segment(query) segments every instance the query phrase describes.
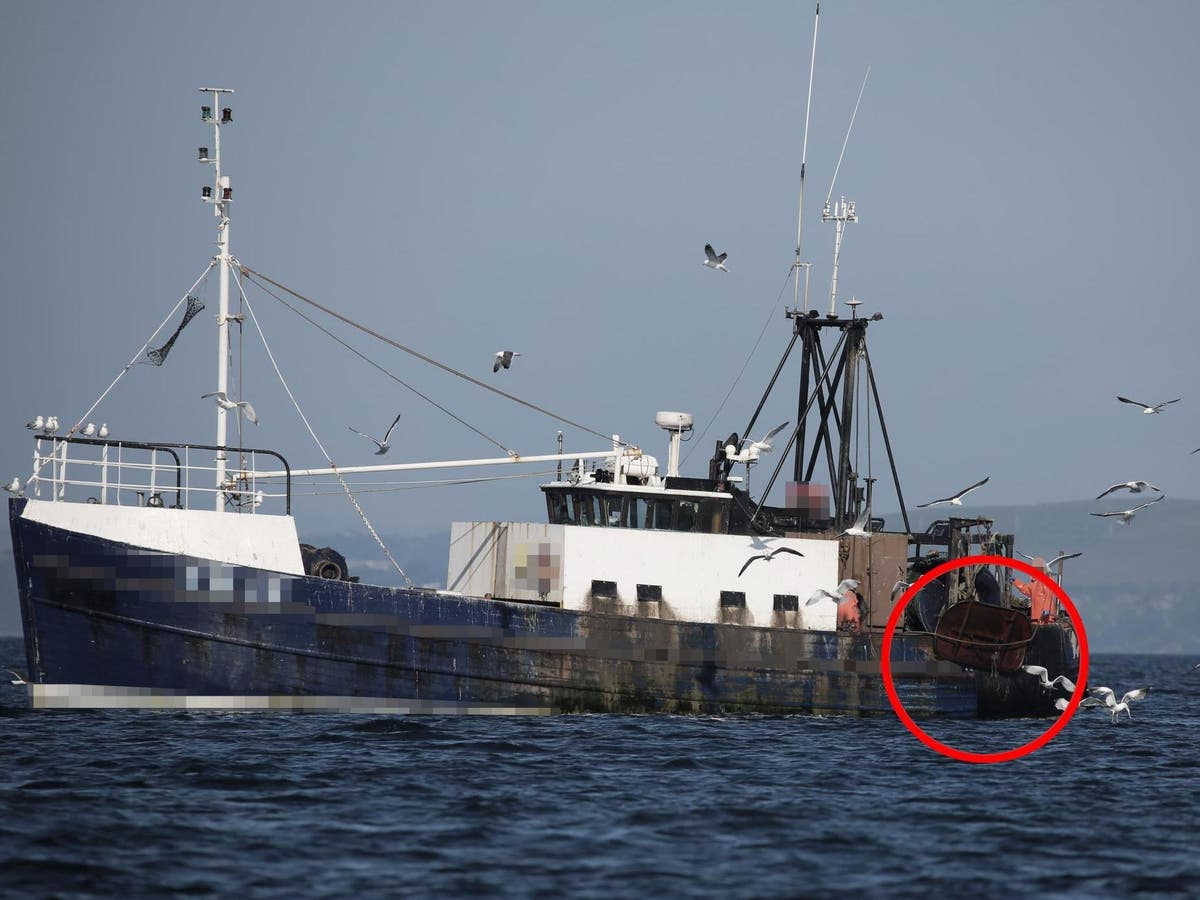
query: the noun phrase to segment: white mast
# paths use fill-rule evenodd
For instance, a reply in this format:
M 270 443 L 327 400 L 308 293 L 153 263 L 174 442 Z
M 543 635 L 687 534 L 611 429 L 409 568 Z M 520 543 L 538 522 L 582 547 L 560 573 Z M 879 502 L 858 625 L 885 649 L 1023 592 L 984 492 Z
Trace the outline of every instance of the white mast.
M 230 265 L 229 242 L 230 205 L 232 201 L 232 190 L 229 177 L 221 175 L 220 154 L 220 129 L 222 124 L 232 124 L 232 110 L 228 107 L 221 108 L 221 95 L 234 93 L 233 89 L 204 87 L 199 91 L 212 94 L 212 106 L 202 106 L 202 121 L 214 125 L 214 153 L 210 159 L 206 148 L 199 148 L 199 162 L 211 162 L 214 167 L 214 183 L 211 188 L 204 186 L 202 193 L 203 201 L 213 203 L 214 214 L 218 220 L 216 245 L 218 249 L 217 259 L 220 264 L 218 326 L 218 347 L 217 390 L 227 394 L 228 386 L 229 327 L 229 285 Z M 226 454 L 219 450 L 216 459 L 216 487 L 215 504 L 217 512 L 224 510 L 224 497 L 220 490 L 226 483 Z M 217 422 L 216 445 L 224 447 L 227 439 L 227 409 L 217 405 Z
M 804 296 L 804 313 L 808 312 L 808 288 L 811 263 L 802 261 L 801 247 L 807 150 L 815 60 L 819 19 L 819 3 L 817 3 L 814 20 L 812 49 L 810 59 L 810 72 L 806 108 L 800 179 L 800 187 L 798 207 L 798 220 L 795 257 L 793 269 L 803 268 L 805 275 Z M 799 307 L 799 278 L 794 282 L 794 293 L 793 308 Z

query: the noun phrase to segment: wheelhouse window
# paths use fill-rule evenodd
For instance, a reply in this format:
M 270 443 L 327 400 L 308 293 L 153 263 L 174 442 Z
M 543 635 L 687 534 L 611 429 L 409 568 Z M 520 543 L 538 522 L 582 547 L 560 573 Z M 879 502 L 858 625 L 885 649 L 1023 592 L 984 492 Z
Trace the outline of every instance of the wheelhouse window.
M 702 498 L 623 494 L 613 491 L 558 490 L 546 490 L 548 516 L 550 524 L 652 529 L 697 533 L 720 534 L 727 531 L 728 505 L 726 501 Z

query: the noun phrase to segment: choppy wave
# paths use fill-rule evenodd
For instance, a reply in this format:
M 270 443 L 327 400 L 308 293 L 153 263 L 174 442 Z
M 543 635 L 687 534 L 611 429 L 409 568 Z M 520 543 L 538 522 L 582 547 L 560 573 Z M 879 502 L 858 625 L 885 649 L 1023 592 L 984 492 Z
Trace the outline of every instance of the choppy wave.
M 1105 713 L 1082 711 L 1049 746 L 1013 763 L 980 766 L 949 761 L 923 746 L 893 718 L 582 716 L 548 718 L 359 716 L 338 714 L 28 710 L 23 687 L 0 685 L 0 893 L 41 895 L 238 894 L 267 897 L 375 895 L 537 894 L 735 896 L 824 895 L 1010 897 L 1017 894 L 1093 897 L 1196 895 L 1200 877 L 1194 846 L 1200 827 L 1200 677 L 1182 657 L 1094 657 L 1091 682 L 1123 690 L 1151 683 L 1155 690 L 1116 726 Z M 1024 744 L 1047 727 L 1042 721 L 935 723 L 929 733 L 965 750 L 997 750 Z M 20 641 L 0 638 L 0 664 L 24 668 Z

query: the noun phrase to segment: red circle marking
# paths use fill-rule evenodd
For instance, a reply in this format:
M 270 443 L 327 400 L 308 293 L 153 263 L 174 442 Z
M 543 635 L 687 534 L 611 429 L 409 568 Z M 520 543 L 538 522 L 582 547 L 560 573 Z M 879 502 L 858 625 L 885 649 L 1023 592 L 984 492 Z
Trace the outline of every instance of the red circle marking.
M 943 563 L 923 575 L 907 589 L 890 613 L 883 640 L 881 662 L 881 672 L 890 703 L 900 720 L 924 744 L 937 752 L 957 760 L 973 763 L 999 763 L 1021 758 L 1044 746 L 1063 729 L 1077 710 L 1083 698 L 1088 669 L 1088 647 L 1085 628 L 1076 608 L 1064 590 L 1041 570 L 1023 562 L 1003 556 L 981 555 L 964 557 Z M 890 652 L 899 618 L 913 597 L 929 583 L 941 575 L 968 565 L 998 565 L 1010 567 L 1030 576 L 1050 588 L 1069 615 L 1078 638 L 1080 661 L 1075 690 L 1065 711 L 1043 734 L 1026 744 L 1007 751 L 991 753 L 976 753 L 960 750 L 938 741 L 921 729 L 903 707 L 894 685 Z

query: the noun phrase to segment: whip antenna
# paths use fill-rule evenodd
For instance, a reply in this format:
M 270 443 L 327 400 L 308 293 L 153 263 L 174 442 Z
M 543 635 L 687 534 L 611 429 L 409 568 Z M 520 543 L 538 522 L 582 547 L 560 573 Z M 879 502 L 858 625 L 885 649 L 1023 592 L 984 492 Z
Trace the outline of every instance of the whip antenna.
M 863 95 L 870 71 L 870 66 L 868 65 L 852 114 L 831 182 L 830 188 L 825 201 L 826 205 L 829 205 L 840 168 L 860 103 Z
M 802 261 L 801 252 L 801 245 L 804 199 L 804 187 L 811 106 L 816 47 L 819 22 L 819 3 L 817 3 L 814 19 L 812 48 L 810 60 L 810 73 L 806 106 L 798 210 L 798 221 L 795 256 L 792 269 L 803 268 L 805 273 L 804 312 L 808 311 L 808 286 L 811 264 Z M 799 279 L 797 278 L 794 287 L 793 309 L 799 306 Z
M 835 316 L 838 278 L 841 248 L 845 225 L 857 221 L 855 201 L 841 198 L 837 204 L 831 204 L 831 198 L 849 138 L 870 71 L 869 65 L 853 110 L 827 197 L 825 201 L 822 216 L 822 222 L 834 221 L 836 231 L 830 293 L 830 316 Z

